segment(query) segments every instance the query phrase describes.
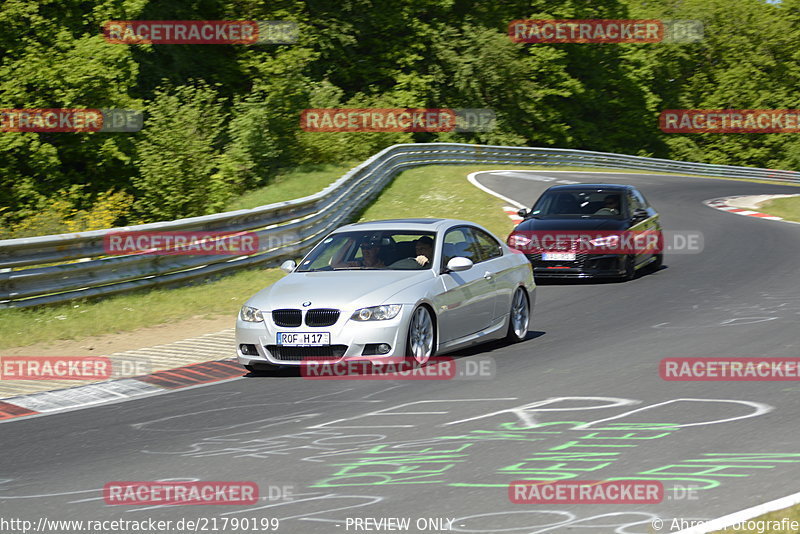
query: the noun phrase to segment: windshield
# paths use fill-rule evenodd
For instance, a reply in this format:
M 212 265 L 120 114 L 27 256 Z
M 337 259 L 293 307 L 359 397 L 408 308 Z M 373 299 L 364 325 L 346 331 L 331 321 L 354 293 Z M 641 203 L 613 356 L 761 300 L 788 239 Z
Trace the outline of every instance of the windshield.
M 616 190 L 594 190 L 577 190 L 545 192 L 536 203 L 531 212 L 530 216 L 535 218 L 558 217 L 577 218 L 622 218 L 624 214 L 624 195 L 622 191 Z
M 313 249 L 301 263 L 297 271 L 302 272 L 367 269 L 372 270 L 415 270 L 430 269 L 433 264 L 433 257 L 435 234 L 427 232 L 399 231 L 371 231 L 340 232 L 329 236 Z

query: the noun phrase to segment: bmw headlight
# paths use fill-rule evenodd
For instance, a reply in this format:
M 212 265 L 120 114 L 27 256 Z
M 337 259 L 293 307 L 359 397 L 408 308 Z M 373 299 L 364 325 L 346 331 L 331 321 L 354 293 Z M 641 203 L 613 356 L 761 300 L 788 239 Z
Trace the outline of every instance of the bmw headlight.
M 384 320 L 392 319 L 398 315 L 402 308 L 402 305 L 398 304 L 391 304 L 389 305 L 385 305 L 363 308 L 356 310 L 351 317 L 351 319 L 359 321 Z
M 244 305 L 241 309 L 240 314 L 241 320 L 248 322 L 259 322 L 263 321 L 263 317 L 262 313 L 259 309 Z

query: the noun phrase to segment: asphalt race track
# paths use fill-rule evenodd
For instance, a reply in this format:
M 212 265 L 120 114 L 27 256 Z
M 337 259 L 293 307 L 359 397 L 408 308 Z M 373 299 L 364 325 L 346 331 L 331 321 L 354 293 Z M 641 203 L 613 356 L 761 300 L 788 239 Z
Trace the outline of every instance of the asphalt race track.
M 291 372 L 241 379 L 120 403 L 0 424 L 0 506 L 4 516 L 32 520 L 146 520 L 279 518 L 279 533 L 391 532 L 354 519 L 409 518 L 409 532 L 447 532 L 434 521 L 452 520 L 451 531 L 477 533 L 670 533 L 673 517 L 688 520 L 710 519 L 797 492 L 800 467 L 799 382 L 673 382 L 659 378 L 659 360 L 669 357 L 797 357 L 800 352 L 800 245 L 800 225 L 733 215 L 703 206 L 702 201 L 723 196 L 798 192 L 789 186 L 674 176 L 527 172 L 479 175 L 481 184 L 527 205 L 556 180 L 636 184 L 660 213 L 665 230 L 702 232 L 705 250 L 698 254 L 666 254 L 664 268 L 627 282 L 541 282 L 528 341 L 515 345 L 493 344 L 458 354 L 460 363 L 493 359 L 494 377 L 457 380 L 306 380 Z M 262 501 L 253 506 L 190 506 L 106 505 L 101 490 L 108 482 L 155 480 L 256 481 Z M 513 504 L 507 495 L 510 481 L 560 477 L 573 480 L 656 479 L 665 485 L 665 500 L 656 504 Z M 654 530 L 653 519 L 664 520 L 662 529 Z

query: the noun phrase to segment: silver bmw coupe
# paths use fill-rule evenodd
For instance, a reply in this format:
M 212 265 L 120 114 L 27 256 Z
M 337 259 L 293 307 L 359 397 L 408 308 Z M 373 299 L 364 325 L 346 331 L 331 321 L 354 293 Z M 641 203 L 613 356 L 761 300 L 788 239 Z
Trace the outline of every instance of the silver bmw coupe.
M 482 227 L 468 221 L 448 219 L 403 219 L 355 223 L 336 229 L 312 249 L 297 265 L 292 259 L 280 266 L 289 275 L 251 297 L 240 310 L 236 326 L 237 361 L 252 372 L 287 365 L 299 365 L 308 360 L 343 361 L 364 360 L 385 362 L 412 359 L 423 365 L 433 354 L 448 352 L 481 342 L 504 338 L 513 343 L 525 339 L 535 298 L 535 286 L 531 265 L 526 256 L 508 247 Z

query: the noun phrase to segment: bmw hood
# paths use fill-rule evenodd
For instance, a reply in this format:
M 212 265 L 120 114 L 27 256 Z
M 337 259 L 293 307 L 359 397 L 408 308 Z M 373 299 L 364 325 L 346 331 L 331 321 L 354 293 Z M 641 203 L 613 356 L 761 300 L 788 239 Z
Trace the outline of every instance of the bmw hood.
M 414 285 L 433 281 L 435 276 L 432 270 L 428 269 L 423 271 L 398 271 L 360 270 L 313 272 L 299 272 L 292 273 L 252 297 L 246 304 L 266 311 L 283 308 L 293 308 L 302 309 L 304 303 L 311 302 L 304 307 L 319 308 L 353 309 L 384 304 L 401 304 L 405 302 L 386 302 L 395 294 Z M 422 290 L 420 296 L 428 292 Z

